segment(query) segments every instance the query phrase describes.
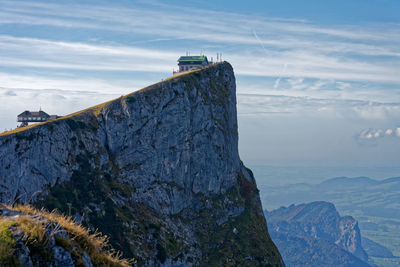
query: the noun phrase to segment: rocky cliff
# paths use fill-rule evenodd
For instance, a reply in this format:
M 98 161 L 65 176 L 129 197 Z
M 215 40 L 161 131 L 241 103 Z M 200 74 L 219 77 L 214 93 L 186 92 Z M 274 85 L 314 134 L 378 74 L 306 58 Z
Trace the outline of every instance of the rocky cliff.
M 7 203 L 16 201 L 24 203 L 32 199 L 36 206 L 59 210 L 71 215 L 92 229 L 96 229 L 110 236 L 110 241 L 115 248 L 123 251 L 125 256 L 136 258 L 139 265 L 236 265 L 252 265 L 279 266 L 283 265 L 279 252 L 269 238 L 254 178 L 250 170 L 244 167 L 239 158 L 236 107 L 235 79 L 232 67 L 226 62 L 169 79 L 107 103 L 50 122 L 0 135 L 0 200 Z
M 341 217 L 332 203 L 320 201 L 306 204 L 294 205 L 277 209 L 266 214 L 271 236 L 281 251 L 286 263 L 291 266 L 303 266 L 304 263 L 308 266 L 319 266 L 327 264 L 330 266 L 367 266 L 368 257 L 361 244 L 361 234 L 356 220 L 350 216 Z M 304 249 L 304 253 L 298 253 L 298 249 Z

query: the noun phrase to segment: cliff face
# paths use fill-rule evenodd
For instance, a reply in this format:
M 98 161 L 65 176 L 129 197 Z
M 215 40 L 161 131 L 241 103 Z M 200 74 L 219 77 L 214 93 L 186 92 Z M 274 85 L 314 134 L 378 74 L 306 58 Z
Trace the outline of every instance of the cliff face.
M 236 108 L 235 80 L 232 68 L 227 62 L 173 78 L 112 101 L 57 120 L 25 130 L 0 136 L 0 201 L 5 202 L 19 201 L 26 202 L 32 198 L 37 205 L 51 209 L 56 208 L 82 221 L 85 225 L 109 235 L 114 247 L 123 251 L 125 256 L 135 257 L 139 264 L 189 265 L 212 264 L 248 264 L 283 265 L 279 254 L 268 235 L 254 178 L 250 170 L 245 168 L 239 159 Z
M 368 257 L 361 244 L 361 234 L 356 220 L 350 216 L 341 217 L 332 203 L 319 201 L 305 204 L 287 206 L 267 213 L 267 217 L 271 235 L 273 239 L 281 250 L 286 263 L 291 265 L 302 262 L 311 264 L 315 266 L 330 262 L 334 265 L 347 266 L 367 266 Z M 296 244 L 301 248 L 307 248 L 305 252 L 299 258 L 299 254 L 292 251 Z M 334 253 L 330 252 L 337 251 Z

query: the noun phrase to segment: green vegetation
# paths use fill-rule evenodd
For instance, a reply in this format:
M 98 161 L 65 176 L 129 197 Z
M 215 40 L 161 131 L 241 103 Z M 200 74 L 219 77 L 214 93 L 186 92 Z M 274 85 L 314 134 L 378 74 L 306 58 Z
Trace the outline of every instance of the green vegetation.
M 133 257 L 129 248 L 126 243 L 121 217 L 117 215 L 121 211 L 117 211 L 115 206 L 110 197 L 112 192 L 116 191 L 123 196 L 127 197 L 131 193 L 129 187 L 123 185 L 119 182 L 111 179 L 110 175 L 104 175 L 98 170 L 92 168 L 90 162 L 93 158 L 89 153 L 78 155 L 77 159 L 80 168 L 73 172 L 70 182 L 58 184 L 51 188 L 50 192 L 44 200 L 37 203 L 36 206 L 41 207 L 43 206 L 50 210 L 56 209 L 66 214 L 83 214 L 86 220 L 87 226 L 93 225 L 100 231 L 104 233 L 114 233 L 110 237 L 111 244 L 117 249 L 123 252 L 126 256 Z M 90 207 L 98 211 L 89 213 L 86 211 L 88 203 L 93 203 L 97 206 Z
M 17 265 L 18 263 L 17 259 L 14 256 L 13 251 L 14 253 L 14 248 L 16 244 L 15 240 L 12 238 L 10 229 L 8 228 L 16 224 L 16 222 L 14 221 L 4 220 L 0 220 L 0 265 L 15 264 Z
M 358 210 L 354 212 L 360 214 L 359 216 L 354 216 L 358 219 L 360 228 L 362 235 L 386 247 L 391 251 L 392 251 L 393 255 L 399 258 L 380 258 L 374 257 L 373 260 L 376 264 L 383 266 L 400 266 L 400 250 L 399 252 L 400 244 L 400 220 L 391 218 L 389 221 L 388 218 L 373 216 L 369 216 L 365 214 Z M 346 213 L 349 214 L 350 210 L 347 210 Z
M 143 250 L 149 253 L 154 253 L 153 249 L 150 244 L 138 241 L 143 239 L 143 234 L 149 232 L 154 234 L 150 242 L 156 244 L 156 253 L 154 256 L 161 260 L 178 254 L 183 245 L 181 241 L 176 241 L 174 234 L 169 227 L 159 220 L 155 214 L 144 205 L 130 206 L 128 202 L 120 206 L 113 202 L 112 198 L 119 196 L 127 198 L 131 195 L 133 188 L 111 178 L 111 176 L 99 170 L 92 168 L 90 163 L 94 158 L 89 154 L 84 154 L 77 156 L 80 168 L 73 173 L 70 181 L 58 184 L 51 188 L 48 195 L 41 201 L 35 204 L 38 208 L 43 206 L 50 210 L 55 209 L 70 215 L 78 214 L 83 216 L 83 224 L 93 229 L 97 229 L 101 232 L 109 235 L 110 244 L 129 258 L 135 257 L 134 252 Z M 166 184 L 173 186 L 180 188 L 179 185 L 166 182 Z M 134 222 L 136 227 L 132 229 L 129 225 Z M 132 247 L 132 241 L 135 242 L 138 247 Z M 138 264 L 142 262 L 138 257 Z
M 207 252 L 206 259 L 203 265 L 216 266 L 254 266 L 254 262 L 257 262 L 257 266 L 274 266 L 268 262 L 267 259 L 273 259 L 275 263 L 279 263 L 280 256 L 277 249 L 269 238 L 265 222 L 264 216 L 259 213 L 258 198 L 258 191 L 255 185 L 247 181 L 243 175 L 239 175 L 237 184 L 232 188 L 225 195 L 220 198 L 212 200 L 212 203 L 215 208 L 221 208 L 227 197 L 237 205 L 244 205 L 244 210 L 240 215 L 230 218 L 224 223 L 215 228 L 211 235 L 200 233 L 202 243 L 204 247 L 203 250 Z M 212 230 L 214 221 L 210 211 L 206 210 L 198 215 L 202 225 L 208 224 Z
M 66 122 L 71 129 L 71 130 L 76 131 L 78 129 L 85 129 L 86 125 L 84 121 L 80 120 L 78 120 L 71 118 L 66 118 L 64 121 Z

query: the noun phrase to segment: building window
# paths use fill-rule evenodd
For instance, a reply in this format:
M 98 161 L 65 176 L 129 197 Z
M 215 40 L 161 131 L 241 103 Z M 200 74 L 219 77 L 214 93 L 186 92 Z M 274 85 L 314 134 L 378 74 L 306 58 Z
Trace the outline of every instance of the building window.
M 186 66 L 185 68 L 186 72 L 188 70 L 188 66 Z

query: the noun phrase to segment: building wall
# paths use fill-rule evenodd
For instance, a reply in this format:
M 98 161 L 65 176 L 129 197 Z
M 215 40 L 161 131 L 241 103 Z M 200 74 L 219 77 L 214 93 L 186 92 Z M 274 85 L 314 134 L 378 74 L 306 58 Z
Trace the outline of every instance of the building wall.
M 179 66 L 179 70 L 180 72 L 193 70 L 194 69 L 198 69 L 203 67 L 203 65 L 199 64 L 194 64 L 192 65 L 181 65 Z
M 39 116 L 19 116 L 18 118 L 18 122 L 29 121 L 27 122 L 32 121 L 46 121 L 50 118 Z

